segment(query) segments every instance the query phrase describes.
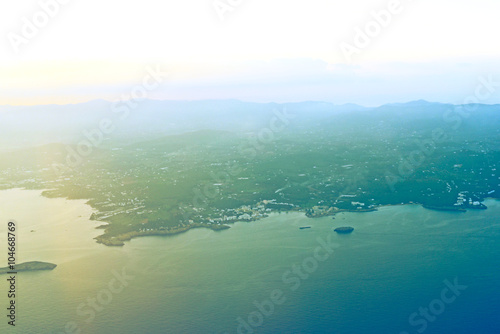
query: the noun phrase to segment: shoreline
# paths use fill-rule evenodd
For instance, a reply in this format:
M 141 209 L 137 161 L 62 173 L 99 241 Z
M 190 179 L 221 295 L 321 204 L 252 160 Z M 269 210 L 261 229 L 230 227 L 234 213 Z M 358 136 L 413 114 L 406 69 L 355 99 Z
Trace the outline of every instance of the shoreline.
M 98 244 L 102 244 L 106 246 L 125 246 L 125 241 L 129 241 L 134 238 L 150 236 L 177 235 L 188 231 L 192 229 L 199 228 L 206 228 L 210 229 L 214 231 L 219 231 L 231 228 L 227 225 L 210 225 L 201 223 L 197 223 L 187 226 L 183 226 L 169 230 L 162 230 L 140 231 L 133 231 L 115 236 L 106 236 L 106 234 L 103 234 L 94 238 Z M 96 228 L 102 228 L 102 225 Z
M 230 226 L 223 224 L 194 223 L 189 225 L 180 226 L 167 230 L 133 231 L 113 236 L 106 235 L 106 231 L 102 234 L 93 238 L 98 244 L 102 244 L 106 246 L 124 246 L 125 242 L 140 237 L 177 235 L 196 228 L 206 228 L 215 231 L 221 231 L 231 228 Z M 462 208 L 433 206 L 415 202 L 410 203 L 388 204 L 379 205 L 373 208 L 356 210 L 357 209 L 340 209 L 333 211 L 329 211 L 315 216 L 311 216 L 307 214 L 305 209 L 296 210 L 296 208 L 289 210 L 283 210 L 272 212 L 272 214 L 295 212 L 302 213 L 306 217 L 311 219 L 332 216 L 334 220 L 336 214 L 345 212 L 354 213 L 376 212 L 380 208 L 393 206 L 414 205 L 418 205 L 426 209 L 436 211 L 455 212 L 464 213 L 469 210 L 485 210 L 487 207 L 476 208 L 472 207 Z M 41 196 L 47 198 L 63 198 L 67 200 L 81 200 L 95 211 L 99 210 L 89 205 L 90 199 L 74 199 L 67 197 L 47 196 L 46 192 L 51 189 L 29 189 L 25 187 L 15 187 L 17 188 L 1 189 L 6 191 L 14 189 L 25 190 L 35 190 L 40 191 Z M 93 221 L 103 223 L 93 229 L 105 229 L 112 224 L 107 221 L 93 220 L 89 216 L 89 221 Z M 492 197 L 485 197 L 483 201 L 488 200 L 500 201 L 500 198 Z M 246 220 L 237 220 L 235 221 L 227 222 L 227 224 L 232 224 L 238 222 L 250 222 Z M 256 218 L 249 221 L 257 221 L 267 217 L 267 216 Z
M 129 241 L 135 238 L 151 236 L 164 236 L 180 234 L 196 228 L 207 228 L 215 231 L 219 231 L 231 228 L 229 225 L 210 225 L 202 223 L 196 223 L 187 226 L 183 226 L 172 230 L 133 231 L 115 236 L 108 237 L 104 234 L 94 238 L 97 242 L 106 246 L 125 246 L 125 241 Z M 416 205 L 425 208 L 423 204 L 419 203 L 402 203 L 400 204 L 388 204 L 380 205 L 374 208 L 358 210 L 354 209 L 342 209 L 316 216 L 310 216 L 306 215 L 305 210 L 297 210 L 295 209 L 272 212 L 271 214 L 277 214 L 294 212 L 303 214 L 306 218 L 312 219 L 331 216 L 335 217 L 336 214 L 348 212 L 349 213 L 359 213 L 376 212 L 379 208 L 395 206 Z M 237 222 L 246 222 L 257 221 L 269 217 L 269 216 L 248 220 L 239 220 L 226 223 L 229 224 L 233 224 Z M 455 212 L 466 212 L 466 209 L 461 209 L 464 211 L 441 209 L 437 206 L 436 209 L 431 209 L 429 210 Z M 95 228 L 98 229 L 105 229 L 108 225 L 101 225 Z

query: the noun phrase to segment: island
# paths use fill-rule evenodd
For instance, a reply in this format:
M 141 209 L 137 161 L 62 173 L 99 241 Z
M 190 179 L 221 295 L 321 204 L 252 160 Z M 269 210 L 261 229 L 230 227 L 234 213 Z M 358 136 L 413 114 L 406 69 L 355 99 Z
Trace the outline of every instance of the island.
M 0 274 L 5 274 L 9 272 L 35 271 L 42 270 L 52 270 L 58 265 L 52 263 L 36 261 L 29 261 L 31 262 L 27 262 L 15 265 L 13 270 L 9 267 L 4 267 L 0 268 Z
M 337 227 L 339 228 L 335 228 L 334 231 L 340 234 L 347 234 L 351 233 L 354 229 L 353 227 Z

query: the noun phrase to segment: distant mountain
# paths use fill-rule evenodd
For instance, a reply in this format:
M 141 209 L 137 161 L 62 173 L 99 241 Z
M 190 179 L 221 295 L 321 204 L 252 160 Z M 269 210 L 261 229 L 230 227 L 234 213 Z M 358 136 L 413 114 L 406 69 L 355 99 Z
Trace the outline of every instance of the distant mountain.
M 178 101 L 145 99 L 141 101 L 115 102 L 96 100 L 85 103 L 62 105 L 12 106 L 0 106 L 0 131 L 2 135 L 0 145 L 18 148 L 55 142 L 75 143 L 85 138 L 85 133 L 89 133 L 101 127 L 102 122 L 111 123 L 112 130 L 108 137 L 125 138 L 176 134 L 204 129 L 244 132 L 255 131 L 267 126 L 274 115 L 273 112 L 286 111 L 303 120 L 315 120 L 328 117 L 336 113 L 357 110 L 364 107 L 353 105 L 336 106 L 330 103 L 318 102 L 284 103 L 286 104 L 244 102 L 236 100 L 216 100 Z
M 318 101 L 307 101 L 296 103 L 258 103 L 235 100 L 207 100 L 185 101 L 157 100 L 146 99 L 141 101 L 110 102 L 103 100 L 96 100 L 78 104 L 25 106 L 0 106 L 0 150 L 13 149 L 57 142 L 75 144 L 91 136 L 98 136 L 98 132 L 108 131 L 102 136 L 105 143 L 110 140 L 124 144 L 158 138 L 162 136 L 179 134 L 201 130 L 229 131 L 236 133 L 258 132 L 270 125 L 276 117 L 287 115 L 293 120 L 287 129 L 292 131 L 297 128 L 313 128 L 318 125 L 336 127 L 350 127 L 354 131 L 358 128 L 381 121 L 391 123 L 394 127 L 398 124 L 410 127 L 421 124 L 427 126 L 431 123 L 441 122 L 448 111 L 461 107 L 448 104 L 436 103 L 423 100 L 383 105 L 374 109 L 353 104 L 336 105 L 331 103 Z M 489 116 L 476 120 L 488 127 L 495 126 L 498 115 L 499 106 L 483 105 L 478 104 L 475 113 Z
M 398 107 L 425 107 L 434 105 L 443 105 L 443 103 L 433 102 L 431 102 L 421 99 L 420 100 L 412 101 L 404 103 L 391 103 L 382 105 L 381 107 L 387 106 Z

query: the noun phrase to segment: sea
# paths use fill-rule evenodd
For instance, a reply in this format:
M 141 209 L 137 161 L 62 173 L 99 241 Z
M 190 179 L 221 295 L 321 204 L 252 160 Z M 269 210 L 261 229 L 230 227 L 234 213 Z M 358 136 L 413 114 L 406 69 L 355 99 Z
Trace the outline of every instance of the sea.
M 136 238 L 119 247 L 108 247 L 95 243 L 94 237 L 103 232 L 94 228 L 102 223 L 88 220 L 93 210 L 85 201 L 43 197 L 38 190 L 11 189 L 0 191 L 0 238 L 2 266 L 7 263 L 7 225 L 10 220 L 16 222 L 16 262 L 43 261 L 58 264 L 53 271 L 21 272 L 16 275 L 16 314 L 15 327 L 8 324 L 8 275 L 2 275 L 0 285 L 1 333 L 103 333 L 221 333 L 265 333 L 412 334 L 417 333 L 462 334 L 500 333 L 500 201 L 486 199 L 487 210 L 470 210 L 464 213 L 427 210 L 418 205 L 385 206 L 374 212 L 337 214 L 336 218 L 326 217 L 311 219 L 298 212 L 275 214 L 259 221 L 234 223 L 230 229 L 216 232 L 206 229 L 194 229 L 180 235 Z M 341 226 L 355 227 L 351 234 L 338 234 L 332 230 Z

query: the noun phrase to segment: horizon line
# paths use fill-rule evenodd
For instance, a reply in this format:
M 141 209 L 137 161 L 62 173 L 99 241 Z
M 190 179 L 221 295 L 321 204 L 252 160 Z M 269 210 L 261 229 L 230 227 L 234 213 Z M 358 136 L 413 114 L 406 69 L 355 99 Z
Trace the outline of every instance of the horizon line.
M 306 100 L 294 102 L 264 102 L 248 101 L 237 99 L 200 99 L 186 100 L 182 99 L 178 100 L 172 99 L 160 99 L 148 98 L 111 101 L 101 98 L 80 102 L 59 104 L 61 103 L 56 103 L 24 105 L 1 104 L 0 107 L 26 107 L 49 106 L 69 106 L 85 104 L 96 102 L 103 102 L 110 103 L 132 101 L 145 101 L 168 102 L 209 102 L 207 101 L 215 102 L 232 101 L 244 103 L 263 104 L 276 104 L 280 105 L 287 104 L 314 103 L 323 103 L 330 104 L 334 106 L 341 106 L 352 105 L 369 109 L 380 108 L 378 107 L 393 105 L 404 105 L 417 102 L 431 104 L 441 104 L 454 106 L 473 105 L 485 105 L 492 106 L 499 105 L 499 103 L 477 103 L 457 104 L 444 102 L 430 101 L 424 99 L 412 100 L 404 102 L 388 102 L 375 106 L 367 106 L 354 102 L 350 102 L 339 104 L 332 102 L 317 100 Z

